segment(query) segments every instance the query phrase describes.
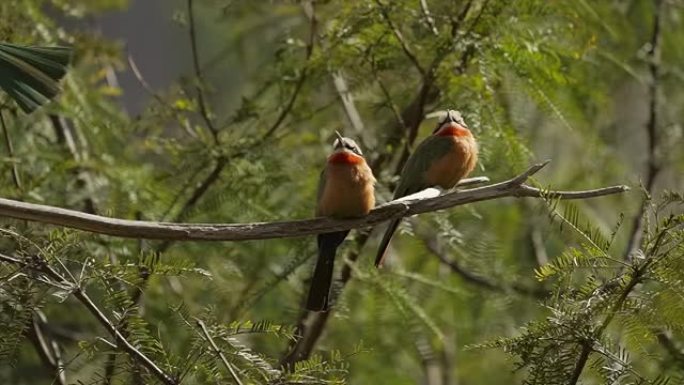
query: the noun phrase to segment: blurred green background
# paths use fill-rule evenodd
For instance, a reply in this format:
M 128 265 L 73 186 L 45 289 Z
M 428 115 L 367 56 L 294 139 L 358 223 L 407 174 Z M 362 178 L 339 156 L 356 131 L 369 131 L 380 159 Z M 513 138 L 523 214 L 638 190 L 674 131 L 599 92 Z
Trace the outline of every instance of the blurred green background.
M 579 190 L 627 183 L 632 189 L 629 193 L 573 202 L 579 217 L 607 238 L 616 233 L 609 253 L 622 260 L 646 189 L 657 198 L 664 190 L 683 191 L 684 37 L 683 2 L 676 0 L 514 0 L 280 1 L 226 0 L 3 0 L 0 4 L 0 40 L 21 44 L 73 44 L 76 56 L 56 101 L 26 116 L 3 94 L 1 111 L 12 152 L 2 147 L 0 196 L 127 219 L 233 223 L 309 218 L 314 214 L 316 182 L 337 130 L 359 141 L 378 179 L 378 202 L 388 201 L 401 165 L 414 145 L 432 132 L 439 110 L 460 109 L 479 142 L 482 156 L 473 176 L 488 176 L 493 182 L 510 178 L 539 160 L 553 160 L 533 181 L 546 189 Z M 315 237 L 260 241 L 171 243 L 118 239 L 3 218 L 3 226 L 23 236 L 5 236 L 4 251 L 39 247 L 77 273 L 83 270 L 88 291 L 108 316 L 168 371 L 185 373 L 182 384 L 233 383 L 202 342 L 191 317 L 199 317 L 235 341 L 220 340 L 245 383 L 278 383 L 264 367 L 277 368 L 290 349 L 295 326 L 308 333 L 319 323 L 320 338 L 311 338 L 315 358 L 299 369 L 309 376 L 291 383 L 409 384 L 454 385 L 537 383 L 529 369 L 516 369 L 519 360 L 500 349 L 472 347 L 494 339 L 519 335 L 527 322 L 545 319 L 555 313 L 545 292 L 556 286 L 537 279 L 534 270 L 585 240 L 550 217 L 549 201 L 506 198 L 425 214 L 405 222 L 392 243 L 387 268 L 376 272 L 371 262 L 383 228 L 354 232 L 338 253 L 336 277 L 351 273 L 352 279 L 336 283 L 337 302 L 327 318 L 301 313 L 315 256 Z M 65 383 L 153 383 L 157 381 L 127 357 L 97 340 L 108 333 L 73 299 L 23 276 L 13 280 L 11 266 L 3 266 L 0 291 L 3 301 L 0 383 L 43 384 L 62 381 L 36 347 L 34 327 L 37 323 L 63 359 Z M 682 376 L 684 361 L 654 337 L 632 342 L 616 336 L 620 349 L 631 353 L 632 370 L 651 380 L 661 374 Z M 597 367 L 584 371 L 582 383 L 633 383 L 635 378 L 609 382 Z M 652 111 L 655 115 L 655 147 L 650 151 L 648 127 Z M 647 186 L 649 156 L 657 167 L 654 186 Z M 229 333 L 238 321 L 250 332 Z M 675 326 L 670 343 L 684 336 Z M 46 317 L 37 322 L 36 308 Z

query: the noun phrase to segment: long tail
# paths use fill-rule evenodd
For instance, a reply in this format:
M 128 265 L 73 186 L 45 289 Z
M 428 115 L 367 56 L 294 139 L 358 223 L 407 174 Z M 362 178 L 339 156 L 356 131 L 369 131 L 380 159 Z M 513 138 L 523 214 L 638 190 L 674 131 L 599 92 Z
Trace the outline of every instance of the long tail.
M 386 231 L 383 237 L 379 247 L 375 262 L 375 267 L 380 267 L 383 265 L 386 252 L 386 250 L 392 238 L 393 234 L 396 230 L 401 220 L 402 219 L 398 219 L 390 222 Z
M 314 271 L 308 296 L 306 308 L 312 311 L 324 311 L 328 310 L 330 291 L 332 281 L 336 251 L 347 235 L 350 231 L 342 231 L 340 232 L 321 234 L 317 237 L 318 243 L 318 259 Z

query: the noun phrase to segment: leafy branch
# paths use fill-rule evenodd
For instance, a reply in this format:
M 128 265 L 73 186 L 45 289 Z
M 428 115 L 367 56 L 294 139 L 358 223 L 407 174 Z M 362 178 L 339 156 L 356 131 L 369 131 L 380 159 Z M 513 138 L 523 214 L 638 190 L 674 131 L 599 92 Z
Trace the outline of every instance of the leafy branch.
M 175 385 L 179 383 L 172 376 L 162 369 L 152 360 L 129 342 L 118 329 L 99 308 L 88 295 L 83 287 L 75 280 L 70 280 L 56 270 L 51 266 L 40 256 L 36 256 L 30 259 L 25 259 L 9 256 L 4 254 L 0 254 L 0 261 L 16 265 L 30 270 L 36 273 L 42 274 L 46 277 L 42 281 L 67 291 L 77 299 L 97 320 L 110 334 L 114 338 L 116 343 L 111 345 L 124 351 L 152 373 L 163 383 L 167 385 Z
M 660 67 L 659 57 L 662 38 L 661 25 L 665 4 L 664 0 L 655 0 L 654 5 L 653 27 L 650 38 L 650 45 L 647 53 L 649 73 L 651 77 L 648 89 L 649 95 L 648 103 L 649 113 L 646 128 L 648 138 L 646 184 L 645 188 L 647 195 L 651 195 L 653 191 L 655 180 L 660 170 L 656 157 L 657 143 L 658 107 L 658 86 Z M 641 279 L 642 274 L 653 260 L 649 258 L 641 267 L 635 268 L 627 285 L 601 326 L 596 331 L 595 335 L 600 336 L 612 320 L 632 290 Z M 644 222 L 647 207 L 650 197 L 647 196 L 642 202 L 640 210 L 635 216 L 632 231 L 625 252 L 625 259 L 630 261 L 642 242 Z M 589 341 L 583 345 L 570 381 L 571 385 L 577 384 L 592 350 L 592 345 Z

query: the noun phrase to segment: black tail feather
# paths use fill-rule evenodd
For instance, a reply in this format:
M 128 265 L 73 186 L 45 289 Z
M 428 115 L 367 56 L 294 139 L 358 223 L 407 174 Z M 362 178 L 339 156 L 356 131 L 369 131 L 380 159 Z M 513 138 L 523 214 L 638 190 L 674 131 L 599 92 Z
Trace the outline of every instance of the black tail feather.
M 318 235 L 318 257 L 311 283 L 306 306 L 308 310 L 315 311 L 324 311 L 328 310 L 329 304 L 330 291 L 334 269 L 334 262 L 337 249 L 350 231 L 342 231 L 340 232 L 322 234 Z
M 387 247 L 388 247 L 393 235 L 397 228 L 401 220 L 402 219 L 398 219 L 390 222 L 386 231 L 382 239 L 376 256 L 375 265 L 376 267 L 380 267 L 383 265 Z

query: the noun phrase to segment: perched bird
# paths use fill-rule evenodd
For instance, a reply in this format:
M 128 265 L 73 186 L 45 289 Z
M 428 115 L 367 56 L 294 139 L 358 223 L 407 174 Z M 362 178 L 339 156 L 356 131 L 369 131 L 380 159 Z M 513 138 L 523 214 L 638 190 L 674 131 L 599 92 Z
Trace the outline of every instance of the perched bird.
M 358 145 L 351 139 L 343 137 L 336 131 L 337 138 L 334 142 L 332 154 L 327 158 L 326 166 L 321 175 L 319 182 L 316 215 L 338 218 L 360 217 L 367 214 L 375 205 L 374 188 L 375 179 L 370 168 L 367 164 Z M 329 296 L 332 280 L 336 250 L 348 234 L 349 230 L 322 234 L 317 236 L 318 250 L 318 258 L 313 275 L 309 292 L 307 304 L 307 309 L 314 311 L 324 311 L 328 309 Z
M 72 49 L 68 47 L 52 46 L 28 46 L 5 43 L 0 43 L 0 87 L 14 100 L 25 113 L 30 113 L 54 97 L 60 92 L 59 81 L 66 73 L 72 54 Z
M 446 116 L 437 126 L 431 135 L 419 144 L 407 161 L 402 171 L 398 185 L 394 193 L 394 200 L 423 190 L 430 187 L 438 186 L 444 189 L 452 188 L 473 170 L 477 162 L 478 148 L 475 140 L 459 112 L 454 110 L 448 110 Z M 379 247 L 375 262 L 376 267 L 382 266 L 386 251 L 393 234 L 398 226 L 401 219 L 397 219 L 390 222 Z

